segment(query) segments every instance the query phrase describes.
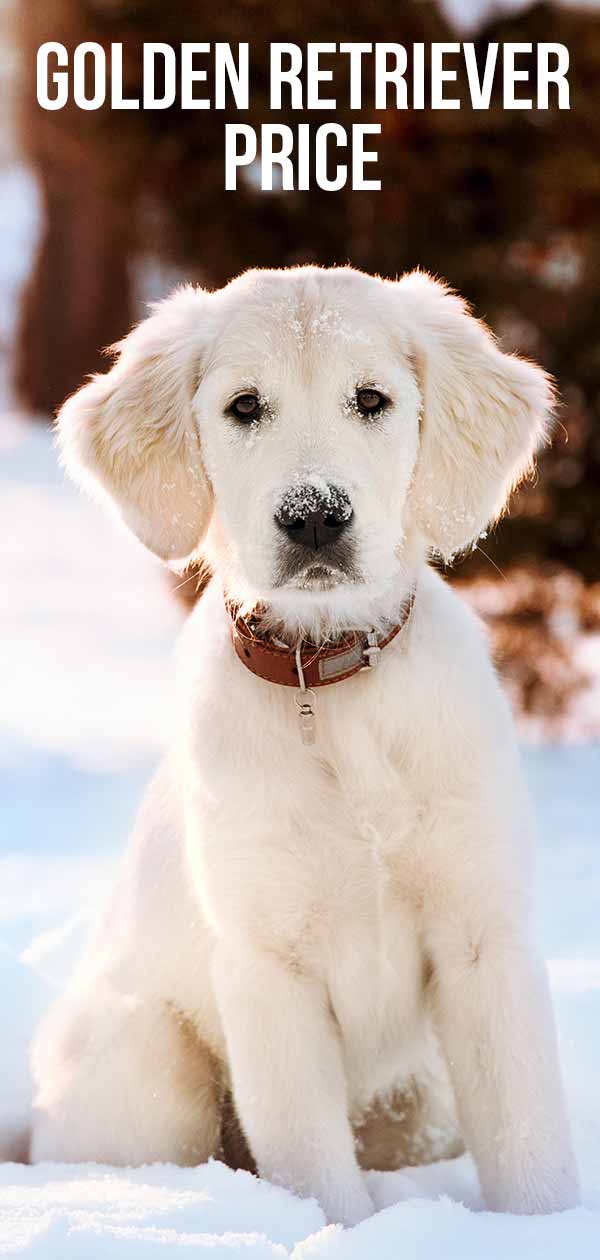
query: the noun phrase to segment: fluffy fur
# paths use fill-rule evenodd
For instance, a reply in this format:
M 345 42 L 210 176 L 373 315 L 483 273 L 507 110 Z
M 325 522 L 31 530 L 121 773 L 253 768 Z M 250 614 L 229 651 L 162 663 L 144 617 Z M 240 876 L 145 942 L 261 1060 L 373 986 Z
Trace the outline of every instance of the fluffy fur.
M 143 542 L 164 558 L 182 558 L 204 546 L 217 576 L 187 623 L 180 648 L 177 717 L 171 751 L 147 794 L 115 893 L 69 989 L 39 1031 L 34 1056 L 37 1093 L 32 1158 L 136 1164 L 153 1160 L 198 1163 L 228 1146 L 222 1120 L 234 1110 L 261 1175 L 320 1201 L 331 1220 L 354 1224 L 373 1209 L 358 1162 L 386 1167 L 459 1150 L 458 1130 L 475 1157 L 487 1203 L 496 1210 L 549 1213 L 577 1201 L 577 1179 L 566 1120 L 546 978 L 531 941 L 531 826 L 509 717 L 477 622 L 426 562 L 432 549 L 448 557 L 471 543 L 502 508 L 545 434 L 552 395 L 540 368 L 504 354 L 458 298 L 420 272 L 391 283 L 349 270 L 247 273 L 216 294 L 186 289 L 164 303 L 124 341 L 113 370 L 88 384 L 64 406 L 58 423 L 66 460 L 75 473 L 102 487 Z M 351 628 L 389 625 L 413 584 L 417 595 L 409 625 L 385 652 L 377 669 L 318 692 L 315 747 L 301 744 L 293 692 L 254 678 L 233 654 L 221 588 L 249 605 L 259 600 L 267 623 L 294 644 L 303 635 L 321 642 Z M 290 486 L 339 486 L 352 502 L 352 569 L 313 573 L 309 566 L 280 584 L 282 537 L 273 512 Z M 227 410 L 233 397 L 250 389 L 261 395 L 261 422 L 241 426 Z M 372 420 L 356 411 L 356 390 L 367 385 L 384 393 L 390 405 Z

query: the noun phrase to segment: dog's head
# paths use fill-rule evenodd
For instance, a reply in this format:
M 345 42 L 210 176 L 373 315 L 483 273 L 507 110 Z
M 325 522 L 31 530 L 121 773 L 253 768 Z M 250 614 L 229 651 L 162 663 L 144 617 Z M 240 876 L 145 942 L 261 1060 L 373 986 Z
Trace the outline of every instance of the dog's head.
M 321 601 L 341 591 L 383 592 L 423 542 L 446 557 L 470 545 L 502 510 L 511 490 L 527 470 L 545 431 L 552 396 L 547 378 L 538 367 L 501 352 L 487 329 L 443 285 L 418 272 L 391 283 L 347 269 L 300 268 L 288 271 L 249 272 L 214 294 L 187 287 L 166 300 L 122 342 L 115 365 L 66 401 L 58 421 L 67 464 L 104 487 L 142 543 L 166 560 L 180 560 L 197 550 L 208 532 L 212 557 L 226 569 L 229 586 L 249 597 Z

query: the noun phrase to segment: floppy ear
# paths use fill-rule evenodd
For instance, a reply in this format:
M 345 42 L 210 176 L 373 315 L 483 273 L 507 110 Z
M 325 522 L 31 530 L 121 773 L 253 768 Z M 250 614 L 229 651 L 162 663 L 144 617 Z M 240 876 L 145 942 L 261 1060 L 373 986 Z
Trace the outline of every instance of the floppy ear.
M 186 287 L 165 300 L 117 346 L 118 360 L 107 374 L 95 376 L 64 404 L 58 416 L 59 440 L 66 465 L 80 483 L 100 487 L 115 501 L 125 522 L 148 548 L 164 559 L 180 559 L 192 553 L 209 525 L 212 495 L 202 462 L 199 440 L 192 413 L 192 401 L 198 382 L 205 331 L 205 306 L 208 299 L 202 291 Z
M 549 432 L 554 390 L 547 375 L 538 366 L 500 351 L 490 331 L 470 314 L 467 304 L 425 273 L 413 272 L 402 279 L 395 288 L 403 303 L 423 398 L 421 446 L 411 493 L 417 519 L 430 544 L 447 559 L 476 540 L 488 524 L 501 514 L 511 491 L 531 468 L 536 450 Z

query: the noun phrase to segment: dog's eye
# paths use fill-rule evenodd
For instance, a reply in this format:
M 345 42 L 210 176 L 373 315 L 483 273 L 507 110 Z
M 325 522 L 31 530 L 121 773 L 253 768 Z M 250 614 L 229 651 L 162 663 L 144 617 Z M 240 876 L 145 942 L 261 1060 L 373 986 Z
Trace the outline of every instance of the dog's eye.
M 356 394 L 356 404 L 360 413 L 366 416 L 375 415 L 384 409 L 389 403 L 389 399 L 378 390 L 371 388 L 360 388 Z
M 243 423 L 249 423 L 257 417 L 260 410 L 260 400 L 255 394 L 245 393 L 234 399 L 230 405 L 228 410 L 236 419 Z

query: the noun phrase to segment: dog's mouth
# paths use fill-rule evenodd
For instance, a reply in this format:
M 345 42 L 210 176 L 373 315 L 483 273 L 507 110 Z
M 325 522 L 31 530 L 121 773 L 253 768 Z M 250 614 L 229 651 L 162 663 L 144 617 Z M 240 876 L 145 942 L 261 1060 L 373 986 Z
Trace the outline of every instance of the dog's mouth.
M 311 558 L 307 556 L 305 551 L 286 549 L 279 555 L 276 586 L 305 591 L 327 591 L 344 584 L 361 582 L 361 575 L 355 565 L 349 547 L 334 544 Z
M 337 586 L 341 583 L 348 580 L 348 574 L 339 568 L 318 562 L 308 566 L 296 575 L 289 584 L 297 589 L 306 590 L 330 590 Z

